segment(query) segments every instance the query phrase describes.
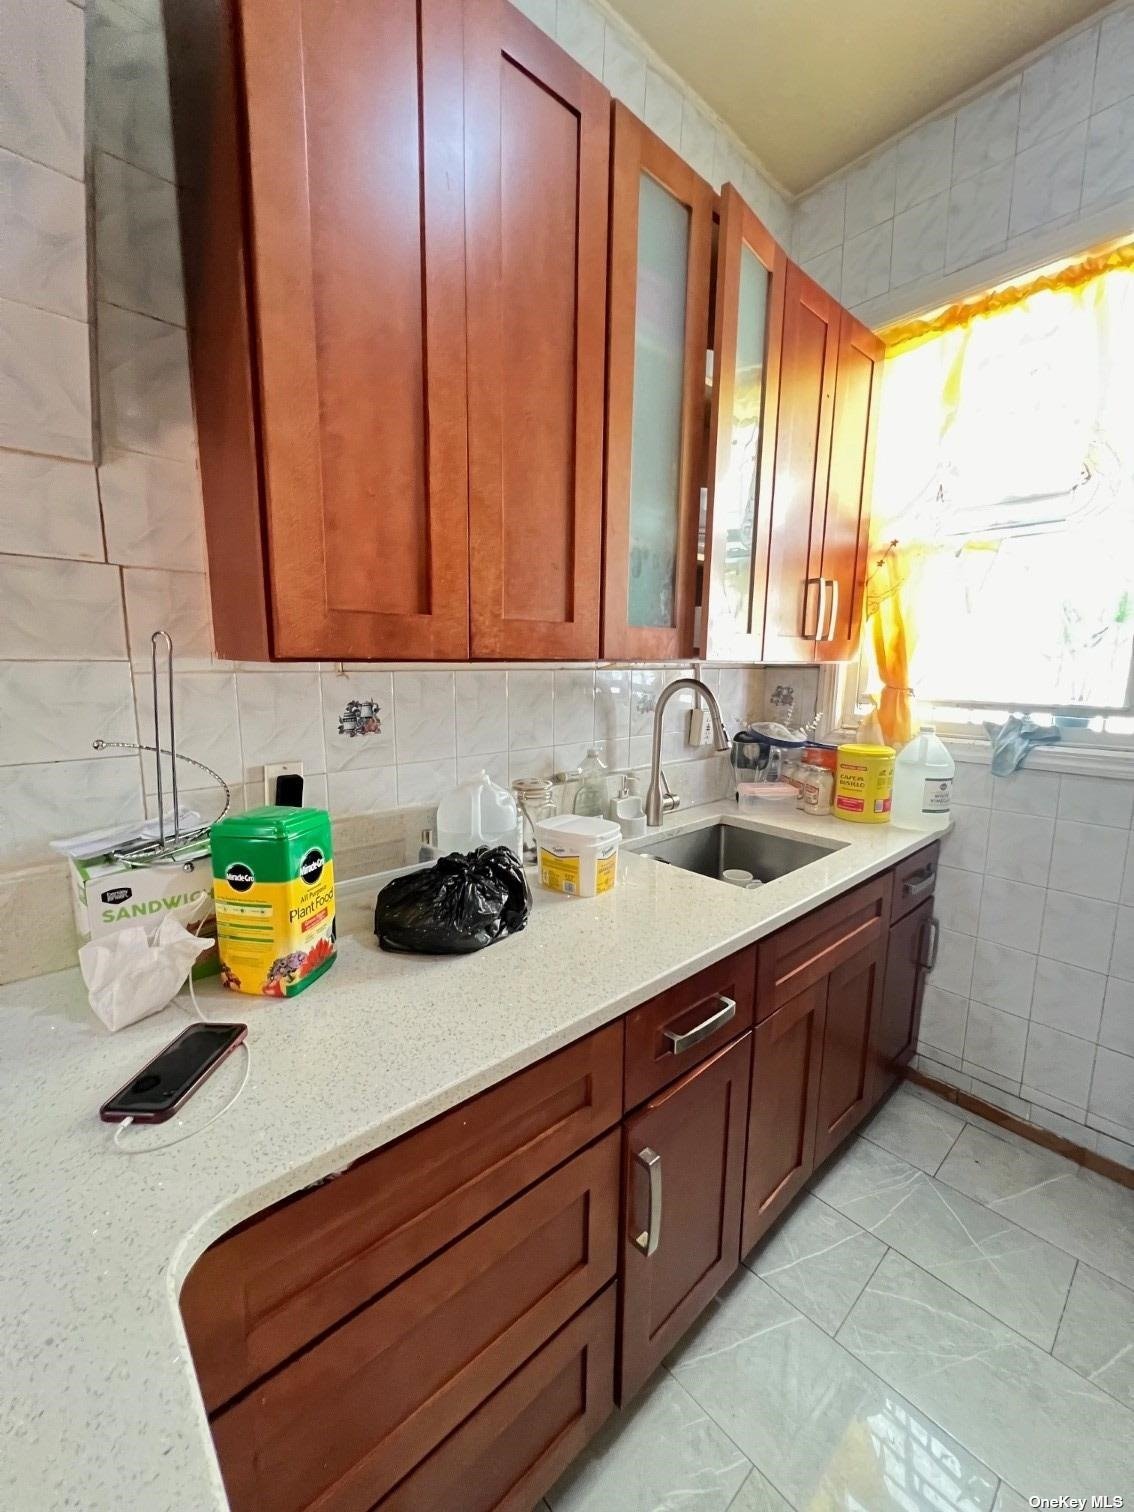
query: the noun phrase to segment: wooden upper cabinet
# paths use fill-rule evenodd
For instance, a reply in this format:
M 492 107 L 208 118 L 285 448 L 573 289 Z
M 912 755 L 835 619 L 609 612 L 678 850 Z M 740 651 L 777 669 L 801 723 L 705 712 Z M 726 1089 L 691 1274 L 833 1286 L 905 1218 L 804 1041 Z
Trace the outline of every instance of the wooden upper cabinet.
M 704 393 L 715 194 L 710 185 L 619 102 L 613 111 L 607 396 L 605 556 L 602 654 L 608 657 L 662 659 L 692 654 L 698 523 L 704 437 Z
M 465 7 L 465 188 L 467 238 L 468 390 L 472 621 L 472 654 L 479 658 L 595 658 L 599 645 L 610 98 L 601 85 L 504 0 L 467 0 Z
M 265 523 L 273 650 L 281 658 L 462 658 L 468 655 L 467 506 L 462 85 L 461 0 L 335 0 L 241 0 L 237 8 L 242 42 Z M 248 502 L 212 499 L 211 513 Z
M 768 591 L 763 654 L 770 660 L 813 660 L 815 644 L 830 616 L 829 590 L 819 578 L 831 451 L 840 313 L 837 302 L 793 263 L 787 269 L 780 384 L 779 421 L 770 512 L 770 547 L 767 561 Z
M 709 442 L 709 474 L 700 640 L 702 654 L 713 659 L 762 660 L 769 529 L 770 480 L 776 456 L 782 339 L 785 335 L 784 314 L 786 255 L 732 186 L 722 189 L 713 336 L 714 360 Z
M 868 554 L 869 512 L 873 453 L 884 346 L 880 338 L 843 309 L 840 319 L 830 462 L 822 540 L 814 542 L 808 578 L 818 578 L 825 591 L 826 620 L 815 643 L 818 661 L 845 661 L 856 655 L 863 616 L 863 597 Z

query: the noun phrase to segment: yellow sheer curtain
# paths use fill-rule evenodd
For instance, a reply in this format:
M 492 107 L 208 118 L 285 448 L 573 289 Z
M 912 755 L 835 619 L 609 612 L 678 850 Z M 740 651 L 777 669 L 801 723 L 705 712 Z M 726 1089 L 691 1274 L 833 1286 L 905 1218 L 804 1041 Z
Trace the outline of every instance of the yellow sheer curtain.
M 875 668 L 869 686 L 879 697 L 880 722 L 887 739 L 900 746 L 916 731 L 914 703 L 919 675 L 933 675 L 932 695 L 942 699 L 942 636 L 936 632 L 925 656 L 919 656 L 919 621 L 955 624 L 958 657 L 979 658 L 979 648 L 965 642 L 966 602 L 970 607 L 1013 526 L 1013 512 L 1035 511 L 1035 499 L 1074 497 L 1085 476 L 1118 486 L 1134 476 L 1134 362 L 1129 335 L 1134 299 L 1134 243 L 948 310 L 889 334 L 881 400 L 872 515 L 872 552 L 866 592 L 867 637 Z

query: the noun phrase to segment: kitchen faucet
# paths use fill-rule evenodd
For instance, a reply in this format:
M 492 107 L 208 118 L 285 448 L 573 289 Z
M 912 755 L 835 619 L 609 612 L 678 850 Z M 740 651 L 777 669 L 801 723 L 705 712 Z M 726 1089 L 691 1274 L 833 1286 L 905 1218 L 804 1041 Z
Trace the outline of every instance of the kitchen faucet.
M 646 822 L 649 827 L 660 827 L 663 814 L 679 808 L 680 798 L 667 791 L 662 794 L 661 754 L 663 719 L 665 707 L 673 694 L 684 688 L 691 688 L 706 700 L 713 727 L 715 747 L 720 753 L 729 750 L 729 741 L 724 728 L 718 701 L 711 689 L 696 677 L 680 677 L 667 684 L 658 697 L 654 713 L 650 776 L 645 802 Z

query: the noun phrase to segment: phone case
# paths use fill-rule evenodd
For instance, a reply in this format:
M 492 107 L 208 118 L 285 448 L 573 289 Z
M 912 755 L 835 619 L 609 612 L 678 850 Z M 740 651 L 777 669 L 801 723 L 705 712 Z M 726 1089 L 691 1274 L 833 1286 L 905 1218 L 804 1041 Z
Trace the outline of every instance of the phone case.
M 114 1109 L 113 1105 L 125 1094 L 139 1077 L 175 1044 L 194 1030 L 192 1024 L 176 1037 L 145 1065 L 132 1075 L 124 1085 L 103 1104 L 99 1111 L 100 1120 L 107 1122 L 123 1122 L 129 1119 L 134 1123 L 156 1124 L 166 1121 L 175 1115 L 185 1103 L 245 1040 L 247 1033 L 247 1025 L 222 1026 L 237 1028 L 241 1031 L 211 1065 L 207 1066 L 176 1102 L 167 1109 L 155 1112 L 134 1113 Z

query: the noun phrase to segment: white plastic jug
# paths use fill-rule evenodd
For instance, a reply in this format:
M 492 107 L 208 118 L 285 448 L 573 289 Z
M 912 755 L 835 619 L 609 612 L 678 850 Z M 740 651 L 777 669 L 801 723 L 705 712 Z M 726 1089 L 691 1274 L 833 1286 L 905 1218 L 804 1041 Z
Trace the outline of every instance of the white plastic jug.
M 442 856 L 454 852 L 467 852 L 477 847 L 506 845 L 522 857 L 518 807 L 513 796 L 492 781 L 484 770 L 462 782 L 442 799 L 437 810 L 438 847 Z
M 905 828 L 929 830 L 944 829 L 948 824 L 955 767 L 955 762 L 931 725 L 925 725 L 897 756 L 894 770 L 891 820 L 894 824 Z

